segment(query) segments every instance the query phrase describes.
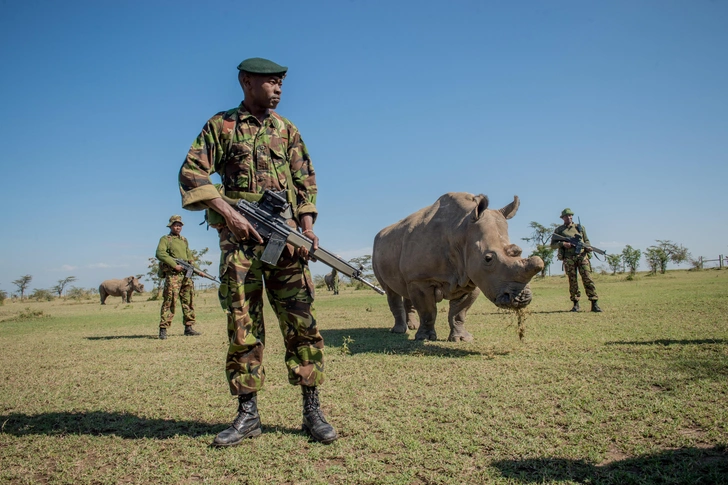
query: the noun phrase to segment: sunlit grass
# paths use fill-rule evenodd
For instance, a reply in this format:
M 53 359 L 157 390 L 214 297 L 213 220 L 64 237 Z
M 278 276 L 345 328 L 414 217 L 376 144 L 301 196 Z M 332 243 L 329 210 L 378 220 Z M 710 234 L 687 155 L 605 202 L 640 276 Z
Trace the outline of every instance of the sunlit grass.
M 343 289 L 338 297 L 320 288 L 316 312 L 327 347 L 327 381 L 322 388 L 322 406 L 342 438 L 328 446 L 311 443 L 300 430 L 301 394 L 287 383 L 281 338 L 273 315 L 267 311 L 266 387 L 258 396 L 264 435 L 232 449 L 211 449 L 207 445 L 233 418 L 236 402 L 229 396 L 222 367 L 226 348 L 225 322 L 214 292 L 198 294 L 196 302 L 201 337 L 184 337 L 179 314 L 166 341 L 156 340 L 159 305 L 138 294 L 131 305 L 109 300 L 103 308 L 95 301 L 16 302 L 0 306 L 0 483 L 372 483 L 432 484 L 447 483 L 728 483 L 728 410 L 728 271 L 678 271 L 652 277 L 596 276 L 602 313 L 571 313 L 566 279 L 553 277 L 533 282 L 534 300 L 525 313 L 525 323 L 516 314 L 501 311 L 481 297 L 469 312 L 466 326 L 476 339 L 470 343 L 448 343 L 447 311 L 438 312 L 437 342 L 415 342 L 412 337 L 388 333 L 393 322 L 384 297 L 367 290 Z

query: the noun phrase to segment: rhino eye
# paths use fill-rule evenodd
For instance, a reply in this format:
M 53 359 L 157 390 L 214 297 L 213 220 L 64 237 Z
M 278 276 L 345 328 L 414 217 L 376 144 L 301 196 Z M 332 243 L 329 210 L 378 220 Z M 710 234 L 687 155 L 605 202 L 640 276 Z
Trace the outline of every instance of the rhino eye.
M 484 259 L 485 264 L 487 265 L 491 264 L 494 260 L 495 258 L 494 253 L 490 252 L 489 252 L 485 254 Z

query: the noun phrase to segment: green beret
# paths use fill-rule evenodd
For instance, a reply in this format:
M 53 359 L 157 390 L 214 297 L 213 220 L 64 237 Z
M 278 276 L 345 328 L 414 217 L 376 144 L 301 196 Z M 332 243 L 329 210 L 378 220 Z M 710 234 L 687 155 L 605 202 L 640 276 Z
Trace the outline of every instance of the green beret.
M 260 58 L 251 58 L 243 61 L 237 66 L 238 70 L 254 74 L 283 75 L 286 73 L 288 68 L 266 59 Z
M 574 212 L 569 208 L 566 208 L 562 211 L 561 216 L 562 217 L 570 215 L 574 216 Z

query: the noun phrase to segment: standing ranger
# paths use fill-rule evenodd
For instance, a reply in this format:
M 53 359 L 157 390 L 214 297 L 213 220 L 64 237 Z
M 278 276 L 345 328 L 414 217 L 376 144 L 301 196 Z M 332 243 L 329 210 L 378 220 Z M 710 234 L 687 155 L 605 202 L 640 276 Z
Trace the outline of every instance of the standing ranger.
M 195 321 L 195 315 L 193 302 L 194 286 L 192 279 L 186 277 L 182 267 L 174 259 L 179 259 L 193 263 L 194 259 L 186 239 L 181 234 L 183 224 L 181 216 L 173 215 L 169 220 L 170 234 L 161 237 L 156 252 L 156 257 L 159 261 L 159 276 L 164 278 L 164 284 L 163 301 L 160 314 L 159 333 L 159 339 L 167 339 L 167 330 L 171 325 L 175 314 L 176 302 L 178 296 L 183 312 L 184 336 L 196 336 L 201 334 L 193 328 Z
M 261 424 L 257 406 L 257 394 L 266 379 L 263 358 L 265 335 L 263 315 L 263 288 L 277 316 L 284 340 L 289 384 L 301 386 L 303 398 L 303 429 L 316 441 L 330 443 L 339 437 L 320 409 L 318 387 L 324 380 L 324 342 L 318 330 L 313 303 L 314 287 L 307 263 L 308 251 L 288 245 L 275 265 L 262 263 L 263 240 L 248 220 L 220 197 L 221 193 L 230 198 L 258 202 L 265 190 L 284 191 L 295 215 L 288 223 L 313 241 L 313 250 L 318 249 L 318 239 L 312 229 L 317 216 L 316 203 L 317 191 L 314 169 L 307 149 L 296 126 L 272 110 L 278 105 L 287 68 L 262 58 L 250 58 L 238 64 L 238 80 L 245 97 L 239 106 L 219 113 L 209 119 L 192 145 L 180 171 L 179 180 L 183 207 L 189 210 L 208 209 L 208 224 L 218 230 L 221 250 L 219 299 L 227 314 L 228 348 L 225 368 L 231 394 L 238 397 L 238 413 L 230 426 L 215 437 L 212 446 L 236 446 L 246 438 L 261 435 Z M 222 183 L 219 189 L 209 180 L 212 173 L 220 174 Z
M 577 254 L 577 249 L 571 242 L 558 240 L 552 236 L 551 248 L 558 249 L 558 259 L 563 261 L 564 269 L 569 281 L 570 298 L 573 303 L 572 312 L 579 312 L 579 300 L 581 295 L 578 284 L 577 271 L 581 276 L 586 294 L 591 303 L 591 312 L 602 312 L 597 302 L 598 298 L 595 286 L 590 273 L 591 267 L 590 263 L 591 253 L 590 243 L 584 227 L 580 224 L 573 224 L 573 217 L 574 213 L 571 209 L 567 208 L 560 213 L 563 224 L 554 231 L 555 235 L 569 238 L 573 238 L 578 235 L 584 243 Z

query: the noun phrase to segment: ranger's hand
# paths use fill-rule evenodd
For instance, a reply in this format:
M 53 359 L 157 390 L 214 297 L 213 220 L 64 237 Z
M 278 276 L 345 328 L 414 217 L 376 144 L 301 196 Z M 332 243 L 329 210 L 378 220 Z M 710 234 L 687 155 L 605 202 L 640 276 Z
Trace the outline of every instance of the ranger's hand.
M 228 203 L 224 202 L 222 198 L 217 198 L 206 201 L 206 204 L 224 217 L 228 228 L 239 241 L 252 240 L 261 244 L 264 242 L 262 238 L 249 221 L 245 217 L 235 210 Z
M 238 240 L 240 241 L 251 240 L 263 244 L 264 240 L 262 238 L 249 221 L 242 215 L 236 212 L 231 212 L 230 218 L 226 217 L 226 223 L 228 227 Z
M 313 231 L 313 216 L 309 214 L 305 214 L 300 217 L 300 222 L 303 235 L 311 240 L 312 240 L 312 251 L 316 251 L 318 248 L 318 238 Z M 315 261 L 315 258 L 311 257 L 308 250 L 302 247 L 298 249 L 298 253 L 299 257 L 307 260 L 311 260 Z
M 593 251 L 594 250 L 590 247 L 585 247 L 585 252 L 589 253 Z
M 179 264 L 174 267 L 175 271 L 179 272 L 183 271 L 183 267 Z
M 567 249 L 571 248 L 573 246 L 570 242 L 566 241 L 564 242 L 563 243 L 563 247 Z
M 314 230 L 308 229 L 310 230 L 303 231 L 303 235 L 312 240 L 313 241 L 312 248 L 314 252 L 319 248 L 318 244 L 319 240 L 313 231 Z M 299 247 L 298 250 L 298 255 L 302 258 L 308 260 L 317 261 L 314 257 L 310 255 L 309 251 L 303 247 Z

